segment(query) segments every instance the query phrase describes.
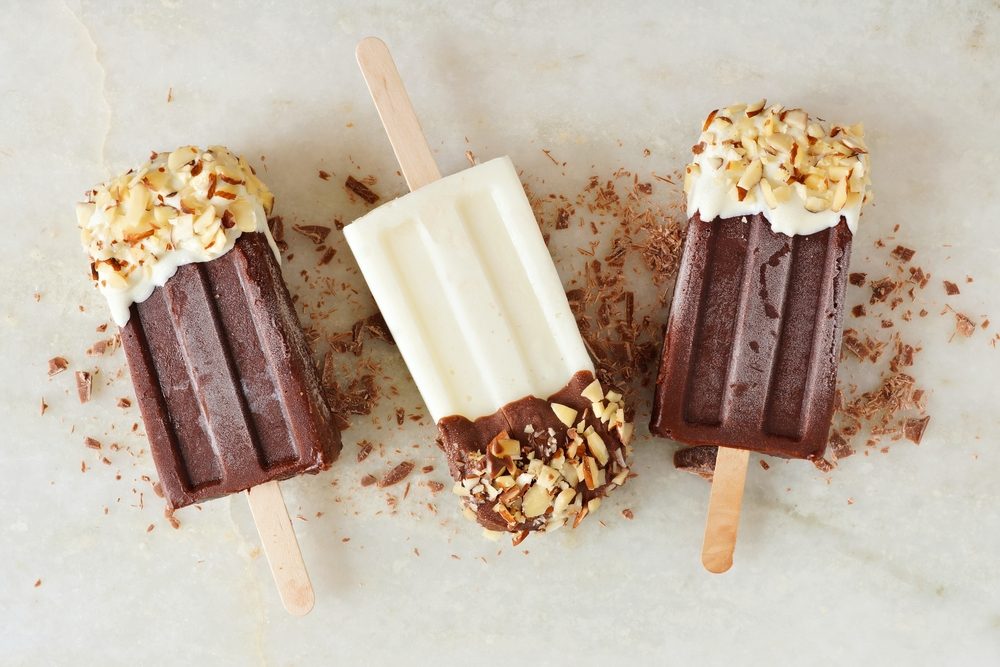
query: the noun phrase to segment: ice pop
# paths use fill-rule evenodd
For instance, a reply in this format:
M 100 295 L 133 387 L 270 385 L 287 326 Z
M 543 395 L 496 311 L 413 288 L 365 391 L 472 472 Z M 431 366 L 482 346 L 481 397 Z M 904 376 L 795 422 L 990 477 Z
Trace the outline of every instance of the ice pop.
M 715 506 L 724 490 L 720 475 L 742 488 L 748 450 L 782 457 L 816 459 L 824 454 L 833 409 L 847 271 L 853 234 L 869 189 L 868 157 L 861 126 L 824 126 L 800 110 L 760 102 L 713 111 L 706 120 L 684 179 L 690 220 L 666 334 L 650 426 L 651 432 L 700 448 L 677 456 L 685 465 L 706 470 L 707 446 L 719 446 L 704 556 L 708 569 L 727 569 L 731 561 L 740 494 L 728 493 L 737 507 Z M 727 514 L 728 545 L 709 554 L 715 507 Z
M 283 600 L 299 611 L 312 599 L 302 562 L 285 563 L 290 548 L 295 561 L 297 548 L 276 481 L 327 468 L 340 451 L 340 435 L 325 399 L 278 263 L 278 255 L 265 220 L 274 198 L 245 161 L 218 145 L 204 151 L 188 145 L 170 153 L 153 154 L 149 162 L 90 191 L 77 210 L 82 242 L 90 256 L 92 277 L 108 301 L 121 336 L 154 460 L 169 507 L 175 508 L 246 490 L 258 522 L 272 566 L 279 581 L 298 566 L 300 578 L 290 583 L 294 591 L 282 590 Z M 291 545 L 273 543 L 276 528 Z
M 358 60 L 412 192 L 369 213 L 345 228 L 345 236 L 439 431 L 438 442 L 448 458 L 450 471 L 468 512 L 488 530 L 519 533 L 555 530 L 571 520 L 575 525 L 598 506 L 601 498 L 628 478 L 627 445 L 631 432 L 621 394 L 601 388 L 557 273 L 515 169 L 508 158 L 499 158 L 441 179 L 385 44 L 371 37 L 358 46 Z

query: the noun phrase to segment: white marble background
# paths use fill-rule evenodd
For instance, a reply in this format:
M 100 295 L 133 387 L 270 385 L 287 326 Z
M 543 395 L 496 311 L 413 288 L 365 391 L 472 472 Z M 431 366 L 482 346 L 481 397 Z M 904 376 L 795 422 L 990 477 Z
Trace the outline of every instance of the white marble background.
M 464 167 L 466 148 L 484 158 L 507 153 L 528 173 L 552 173 L 542 147 L 568 161 L 566 184 L 623 165 L 666 173 L 681 166 L 707 109 L 760 97 L 805 106 L 828 118 L 866 122 L 874 157 L 877 203 L 863 218 L 853 268 L 877 268 L 864 249 L 894 224 L 935 278 L 923 297 L 935 313 L 947 301 L 937 278 L 976 277 L 947 303 L 977 316 L 1000 317 L 998 224 L 1000 7 L 996 2 L 765 2 L 752 4 L 556 2 L 240 3 L 236 2 L 10 2 L 0 13 L 0 198 L 3 261 L 0 265 L 0 471 L 0 663 L 133 665 L 484 664 L 871 664 L 1000 665 L 1000 516 L 997 509 L 1000 351 L 988 346 L 989 331 L 948 343 L 952 322 L 933 316 L 907 329 L 924 347 L 914 371 L 930 390 L 931 427 L 920 447 L 900 443 L 886 456 L 854 456 L 828 476 L 806 463 L 775 464 L 765 475 L 753 464 L 736 566 L 724 577 L 706 575 L 698 560 L 707 485 L 672 468 L 670 443 L 641 441 L 636 457 L 639 477 L 604 505 L 599 522 L 513 547 L 484 541 L 447 496 L 437 498 L 440 515 L 409 517 L 407 504 L 427 501 L 423 488 L 389 517 L 381 494 L 359 487 L 357 479 L 380 464 L 357 464 L 354 442 L 369 435 L 398 448 L 422 441 L 415 460 L 444 468 L 424 426 L 373 434 L 363 417 L 345 436 L 345 455 L 331 473 L 284 484 L 300 540 L 319 598 L 313 614 L 298 620 L 282 612 L 241 497 L 178 512 L 181 530 L 171 530 L 142 476 L 154 474 L 150 458 L 109 451 L 110 467 L 81 444 L 85 434 L 142 449 L 143 437 L 125 432 L 139 413 L 115 408 L 116 396 L 132 394 L 127 380 L 104 384 L 124 363 L 120 353 L 104 361 L 92 404 L 78 404 L 69 372 L 49 380 L 45 361 L 62 353 L 78 368 L 96 363 L 83 355 L 106 311 L 86 278 L 71 206 L 88 186 L 160 149 L 187 143 L 223 143 L 266 160 L 265 175 L 285 213 L 309 222 L 357 214 L 339 185 L 354 163 L 379 176 L 384 196 L 404 189 L 353 58 L 354 43 L 367 34 L 383 35 L 393 49 L 445 173 Z M 399 377 L 403 403 L 420 404 L 391 348 L 385 349 L 386 371 Z M 372 309 L 364 292 L 333 316 L 346 325 Z M 350 256 L 342 246 L 334 271 L 347 271 Z M 337 174 L 328 184 L 315 177 L 318 168 Z M 132 488 L 146 491 L 143 510 Z M 39 417 L 41 396 L 52 406 Z

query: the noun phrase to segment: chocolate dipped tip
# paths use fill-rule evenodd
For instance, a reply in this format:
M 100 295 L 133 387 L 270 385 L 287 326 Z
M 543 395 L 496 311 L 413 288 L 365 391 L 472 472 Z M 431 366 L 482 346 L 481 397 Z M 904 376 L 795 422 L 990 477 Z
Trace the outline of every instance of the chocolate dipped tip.
M 462 500 L 467 514 L 489 531 L 517 533 L 517 544 L 532 531 L 552 532 L 571 521 L 574 528 L 600 505 L 601 499 L 628 479 L 632 429 L 620 392 L 604 390 L 590 370 L 576 372 L 564 387 L 546 399 L 530 396 L 509 403 L 493 414 L 472 420 L 457 415 L 445 417 L 438 422 L 438 443 L 445 452 L 455 484 L 454 491 Z

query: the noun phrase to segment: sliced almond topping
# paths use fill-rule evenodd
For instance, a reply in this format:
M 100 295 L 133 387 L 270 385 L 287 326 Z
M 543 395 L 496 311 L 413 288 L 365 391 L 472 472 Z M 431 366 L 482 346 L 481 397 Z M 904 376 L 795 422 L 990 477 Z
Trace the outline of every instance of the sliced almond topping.
M 596 379 L 591 383 L 582 391 L 581 395 L 589 400 L 593 403 L 600 403 L 604 397 L 604 393 L 599 380 Z
M 587 444 L 589 450 L 597 460 L 601 466 L 606 465 L 609 459 L 609 454 L 606 444 L 601 436 L 598 433 L 594 432 L 587 436 Z
M 571 427 L 578 413 L 576 410 L 565 405 L 557 403 L 551 403 L 551 408 L 559 420 L 568 427 Z
M 529 488 L 525 494 L 522 503 L 522 511 L 526 517 L 532 518 L 543 515 L 549 507 L 551 498 L 548 492 L 541 486 L 536 485 Z
M 583 459 L 583 474 L 582 476 L 585 484 L 589 490 L 593 490 L 597 488 L 598 468 L 597 461 L 592 457 L 588 456 Z

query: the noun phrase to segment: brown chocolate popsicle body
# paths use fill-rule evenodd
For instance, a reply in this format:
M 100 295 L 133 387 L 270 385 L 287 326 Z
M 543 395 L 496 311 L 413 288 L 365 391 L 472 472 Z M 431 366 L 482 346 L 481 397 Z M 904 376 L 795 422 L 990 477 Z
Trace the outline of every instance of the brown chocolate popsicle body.
M 844 297 L 852 235 L 844 218 L 834 227 L 806 235 L 789 236 L 773 231 L 764 214 L 703 221 L 696 213 L 689 226 L 669 320 L 655 394 L 650 432 L 691 445 L 713 445 L 744 449 L 787 458 L 819 459 L 824 453 L 833 410 L 841 336 Z
M 208 262 L 187 264 L 143 302 L 132 305 L 130 318 L 120 334 L 152 452 L 169 507 L 176 508 L 248 489 L 253 486 L 327 468 L 342 448 L 339 431 L 328 407 L 299 322 L 273 252 L 263 232 L 243 233 L 229 252 Z

